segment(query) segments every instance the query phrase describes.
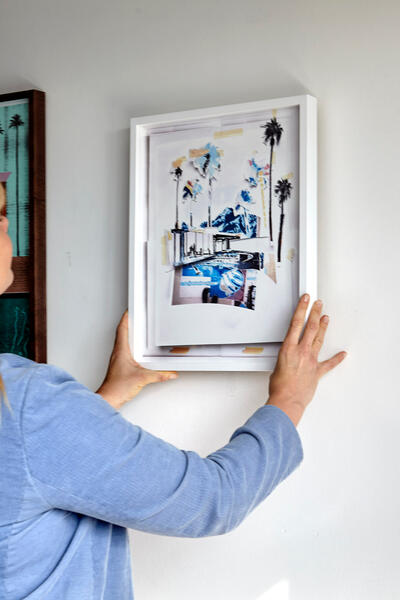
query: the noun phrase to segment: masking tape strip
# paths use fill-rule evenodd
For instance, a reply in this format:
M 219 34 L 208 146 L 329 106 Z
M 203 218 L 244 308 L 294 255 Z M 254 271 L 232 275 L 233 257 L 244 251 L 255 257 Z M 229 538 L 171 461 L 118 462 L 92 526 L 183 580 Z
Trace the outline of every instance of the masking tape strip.
M 177 346 L 179 347 L 174 347 L 169 350 L 170 353 L 175 354 L 185 354 L 189 352 L 190 348 L 191 347 Z
M 263 352 L 264 348 L 262 347 L 245 347 L 242 351 L 243 353 L 248 354 L 259 354 Z
M 242 135 L 243 133 L 243 128 L 236 128 L 238 129 L 223 130 L 214 132 L 214 136 L 213 134 L 214 139 L 217 139 L 229 137 L 237 135 Z

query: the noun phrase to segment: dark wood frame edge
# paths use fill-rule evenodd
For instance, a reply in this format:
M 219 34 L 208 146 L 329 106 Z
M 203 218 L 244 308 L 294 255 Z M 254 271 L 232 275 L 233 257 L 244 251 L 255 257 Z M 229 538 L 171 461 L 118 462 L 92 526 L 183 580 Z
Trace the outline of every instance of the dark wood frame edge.
M 36 362 L 47 363 L 47 317 L 46 294 L 46 196 L 45 159 L 46 146 L 45 141 L 45 92 L 34 89 L 30 90 L 0 95 L 0 102 L 22 99 L 29 99 L 29 178 L 30 244 L 30 263 L 29 276 L 30 280 L 29 307 L 32 318 L 31 323 L 33 327 L 30 338 L 30 354 Z

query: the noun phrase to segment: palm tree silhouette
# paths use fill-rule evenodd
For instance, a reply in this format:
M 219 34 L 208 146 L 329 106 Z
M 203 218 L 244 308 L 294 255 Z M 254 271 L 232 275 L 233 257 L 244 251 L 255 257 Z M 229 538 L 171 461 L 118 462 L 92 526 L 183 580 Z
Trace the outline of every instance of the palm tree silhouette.
M 4 130 L 1 125 L 1 122 L 0 124 L 0 135 L 4 134 Z
M 178 201 L 179 187 L 179 183 L 183 173 L 183 171 L 179 165 L 178 165 L 169 172 L 173 175 L 173 178 L 176 182 L 176 217 L 175 228 L 177 229 L 179 228 L 178 209 Z
M 221 164 L 220 160 L 221 152 L 216 146 L 208 142 L 205 147 L 199 151 L 195 151 L 194 157 L 192 161 L 193 166 L 197 169 L 204 178 L 208 179 L 208 196 L 209 200 L 208 207 L 208 227 L 212 226 L 211 212 L 212 198 L 212 185 L 213 179 L 216 179 L 216 172 L 221 170 Z
M 0 122 L 0 135 L 3 135 L 4 133 L 4 128 L 3 130 L 2 126 Z
M 197 202 L 197 196 L 201 193 L 202 189 L 202 187 L 199 183 L 199 179 L 196 179 L 193 188 L 193 194 L 191 198 L 190 199 L 190 227 L 193 227 L 192 203 L 192 200 Z
M 208 214 L 208 227 L 211 227 L 212 223 L 211 219 L 211 215 L 212 193 L 212 177 L 210 176 L 208 177 L 209 187 L 209 192 L 208 197 L 209 195 Z M 204 175 L 206 175 L 210 166 L 210 152 L 205 155 L 204 167 L 203 165 L 203 171 Z
M 273 152 L 274 146 L 279 144 L 283 130 L 282 126 L 279 123 L 275 117 L 272 117 L 266 124 L 261 126 L 264 130 L 264 143 L 266 146 L 270 145 L 269 180 L 269 219 L 270 241 L 273 242 L 272 219 L 272 164 Z
M 279 235 L 278 240 L 278 248 L 277 261 L 281 263 L 281 255 L 282 235 L 284 219 L 284 214 L 283 210 L 284 202 L 291 196 L 292 185 L 287 178 L 281 178 L 277 183 L 274 190 L 275 194 L 279 196 L 279 204 L 281 208 L 280 223 Z
M 17 256 L 19 256 L 19 155 L 18 151 L 19 141 L 19 127 L 25 124 L 24 123 L 19 115 L 16 114 L 11 118 L 9 128 L 16 128 L 16 220 L 17 242 Z
M 193 208 L 192 201 L 197 202 L 197 197 L 201 191 L 202 187 L 199 182 L 197 178 L 194 183 L 188 180 L 183 188 L 183 192 L 182 196 L 184 203 L 189 196 L 189 222 L 190 228 L 193 228 Z

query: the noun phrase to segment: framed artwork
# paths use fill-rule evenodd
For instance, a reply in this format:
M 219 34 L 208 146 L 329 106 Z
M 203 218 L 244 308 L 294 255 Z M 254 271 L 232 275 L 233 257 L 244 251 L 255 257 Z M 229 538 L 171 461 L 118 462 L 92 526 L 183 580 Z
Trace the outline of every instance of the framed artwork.
M 316 294 L 316 217 L 316 99 L 307 95 L 131 119 L 129 302 L 130 325 L 129 332 L 131 350 L 136 360 L 148 368 L 183 370 L 271 370 L 274 366 L 279 349 L 300 294 L 307 291 L 313 298 Z
M 11 238 L 13 247 L 12 269 L 14 273 L 13 283 L 0 297 L 0 353 L 9 352 L 23 356 L 37 362 L 47 362 L 46 341 L 46 238 L 45 215 L 45 93 L 37 90 L 4 94 L 0 95 L 0 192 L 5 203 L 1 213 L 7 216 L 9 223 L 8 232 Z

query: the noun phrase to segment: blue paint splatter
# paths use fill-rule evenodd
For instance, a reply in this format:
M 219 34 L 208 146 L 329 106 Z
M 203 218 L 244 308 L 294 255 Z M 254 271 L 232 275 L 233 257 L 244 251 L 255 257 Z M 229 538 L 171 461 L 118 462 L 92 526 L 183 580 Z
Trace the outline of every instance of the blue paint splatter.
M 241 198 L 244 202 L 250 203 L 252 202 L 252 198 L 248 190 L 241 190 L 240 194 Z
M 257 237 L 257 216 L 251 213 L 244 207 L 240 205 L 236 205 L 235 210 L 231 207 L 225 208 L 212 222 L 212 226 L 218 228 L 219 231 L 229 233 L 236 233 L 245 235 L 247 237 L 252 238 Z M 207 227 L 207 220 L 201 223 L 200 227 L 204 228 Z
M 202 189 L 203 189 L 201 184 L 198 183 L 198 181 L 197 179 L 193 187 L 193 195 L 196 200 L 197 195 L 201 193 Z
M 202 155 L 193 159 L 192 162 L 194 167 L 200 172 L 203 177 L 206 177 L 210 180 L 216 177 L 216 171 L 219 171 L 221 169 L 220 156 L 218 148 L 214 145 L 208 142 L 205 147 L 206 152 Z
M 269 165 L 260 166 L 253 157 L 248 161 L 251 173 L 245 180 L 250 184 L 250 187 L 257 187 L 259 181 L 260 173 L 262 173 L 264 186 L 266 183 L 266 178 L 269 172 Z

